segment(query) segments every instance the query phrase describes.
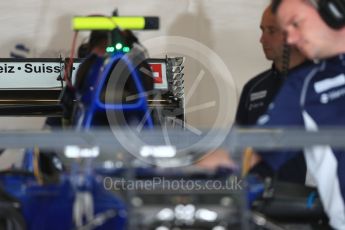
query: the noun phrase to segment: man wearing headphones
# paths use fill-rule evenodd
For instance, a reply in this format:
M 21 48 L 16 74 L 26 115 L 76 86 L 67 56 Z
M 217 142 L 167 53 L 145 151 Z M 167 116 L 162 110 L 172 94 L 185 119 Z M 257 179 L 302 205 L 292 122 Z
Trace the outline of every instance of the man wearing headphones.
M 345 126 L 345 46 L 343 42 L 345 38 L 345 0 L 321 0 L 317 2 L 305 0 L 273 0 L 273 10 L 277 12 L 278 18 L 283 30 L 287 32 L 287 40 L 289 44 L 297 46 L 309 59 L 318 59 L 315 63 L 302 70 L 298 71 L 289 77 L 275 99 L 273 107 L 269 109 L 268 113 L 259 119 L 259 123 L 264 127 L 285 126 L 299 126 L 312 131 L 316 131 L 322 127 L 337 126 Z M 315 146 L 305 148 L 305 156 L 308 170 L 310 174 L 310 183 L 316 186 L 325 210 L 329 218 L 331 226 L 336 229 L 345 229 L 345 167 L 345 150 L 331 149 L 331 146 Z M 296 156 L 296 152 L 281 151 L 277 154 L 269 154 L 259 151 L 259 157 L 277 171 L 283 163 Z
M 344 41 L 345 35 L 345 0 L 294 0 L 290 1 L 280 0 L 274 0 L 274 10 L 277 11 L 277 16 L 282 27 L 288 33 L 288 43 L 296 45 L 301 51 L 311 59 L 315 59 L 326 58 L 345 53 L 345 45 Z
M 248 81 L 245 85 L 242 91 L 236 116 L 236 124 L 242 126 L 252 126 L 256 124 L 258 118 L 266 112 L 269 105 L 274 99 L 289 72 L 293 72 L 298 69 L 303 67 L 306 60 L 305 56 L 300 53 L 296 48 L 286 45 L 286 34 L 280 29 L 275 15 L 272 14 L 271 4 L 264 11 L 261 21 L 260 28 L 262 32 L 260 40 L 265 56 L 268 60 L 273 61 L 272 67 Z M 303 184 L 305 183 L 306 169 L 304 157 L 302 154 L 288 162 L 276 173 L 273 172 L 269 165 L 262 162 L 254 166 L 250 171 L 250 173 L 259 175 L 261 177 L 275 177 L 279 180 Z

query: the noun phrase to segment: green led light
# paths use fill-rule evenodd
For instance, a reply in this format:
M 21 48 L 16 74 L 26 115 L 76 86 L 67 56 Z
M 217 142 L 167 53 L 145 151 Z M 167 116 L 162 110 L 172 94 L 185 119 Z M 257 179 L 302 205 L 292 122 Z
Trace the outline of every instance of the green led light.
M 123 52 L 128 53 L 130 50 L 130 48 L 126 46 L 124 47 L 123 48 Z
M 123 46 L 121 43 L 116 43 L 115 47 L 117 50 L 121 50 Z
M 115 48 L 111 46 L 106 48 L 106 52 L 110 53 L 115 51 Z

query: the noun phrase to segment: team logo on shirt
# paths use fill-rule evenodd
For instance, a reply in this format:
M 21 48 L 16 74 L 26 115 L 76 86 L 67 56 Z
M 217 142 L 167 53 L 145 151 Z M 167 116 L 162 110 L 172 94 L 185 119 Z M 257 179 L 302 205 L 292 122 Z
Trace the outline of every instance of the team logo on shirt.
M 324 92 L 331 89 L 341 86 L 345 85 L 345 76 L 343 73 L 334 77 L 325 79 L 314 83 L 314 88 L 316 93 L 322 93 L 320 97 L 320 101 L 322 104 L 326 104 L 332 101 L 345 95 L 345 88 L 336 89 L 329 92 Z
M 337 87 L 345 85 L 345 75 L 342 73 L 332 78 L 328 78 L 314 83 L 314 88 L 316 92 L 317 93 L 321 93 L 331 89 Z
M 265 90 L 256 92 L 250 94 L 250 101 L 254 101 L 260 99 L 265 98 L 267 94 L 267 90 Z
M 260 108 L 260 107 L 264 106 L 264 102 L 260 101 L 262 102 L 253 103 L 249 104 L 249 109 L 248 107 L 249 111 L 250 111 L 254 109 Z
M 257 121 L 258 126 L 259 125 L 263 125 L 267 123 L 270 119 L 269 115 L 265 114 L 261 116 L 260 116 Z
M 256 92 L 250 94 L 250 102 L 251 102 L 261 99 L 265 98 L 267 95 L 267 90 L 265 90 Z M 262 101 L 257 101 L 259 102 L 250 103 L 248 108 L 249 110 L 250 111 L 257 108 L 264 106 L 264 102 Z
M 331 92 L 321 94 L 320 101 L 322 104 L 326 104 L 331 101 L 335 100 L 345 95 L 345 88 L 341 88 L 341 89 L 331 91 Z

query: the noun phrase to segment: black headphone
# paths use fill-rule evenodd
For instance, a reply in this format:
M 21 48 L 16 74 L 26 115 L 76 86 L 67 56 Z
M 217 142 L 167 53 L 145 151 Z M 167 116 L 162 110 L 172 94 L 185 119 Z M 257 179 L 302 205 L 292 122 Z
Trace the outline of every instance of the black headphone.
M 310 0 L 311 3 L 317 8 L 319 13 L 322 18 L 331 28 L 335 29 L 339 29 L 345 26 L 345 0 Z

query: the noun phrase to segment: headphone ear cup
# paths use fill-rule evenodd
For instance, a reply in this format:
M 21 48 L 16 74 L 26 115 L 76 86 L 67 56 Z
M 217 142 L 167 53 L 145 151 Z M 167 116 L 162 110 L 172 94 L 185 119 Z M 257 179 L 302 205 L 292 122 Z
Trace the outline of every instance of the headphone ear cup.
M 325 22 L 332 28 L 335 29 L 339 29 L 345 26 L 345 0 L 319 0 L 318 4 L 318 8 L 320 15 Z

